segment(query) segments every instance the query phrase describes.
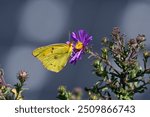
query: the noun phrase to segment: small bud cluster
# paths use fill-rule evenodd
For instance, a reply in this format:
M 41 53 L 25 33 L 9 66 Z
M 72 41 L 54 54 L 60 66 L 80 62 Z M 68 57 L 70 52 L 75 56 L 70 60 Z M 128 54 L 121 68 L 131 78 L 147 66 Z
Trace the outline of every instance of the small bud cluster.
M 74 88 L 73 91 L 68 91 L 65 86 L 61 85 L 63 86 L 59 86 L 58 90 L 58 94 L 57 98 L 63 100 L 80 100 L 82 96 L 82 89 L 78 87 Z
M 23 87 L 26 80 L 28 76 L 28 73 L 27 72 L 23 70 L 19 71 L 17 76 L 19 81 L 18 83 L 13 86 L 9 85 L 11 84 L 6 84 L 4 77 L 4 73 L 3 69 L 0 69 L 0 100 L 22 100 L 23 98 L 22 91 L 23 93 L 24 89 Z

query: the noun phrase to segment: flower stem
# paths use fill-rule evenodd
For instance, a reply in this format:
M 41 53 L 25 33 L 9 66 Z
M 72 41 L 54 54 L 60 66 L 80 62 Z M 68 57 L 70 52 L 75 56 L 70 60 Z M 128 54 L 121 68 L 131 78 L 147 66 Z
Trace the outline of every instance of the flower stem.
M 96 58 L 102 61 L 106 64 L 114 71 L 119 75 L 119 72 L 111 65 L 110 61 L 109 61 L 98 55 L 98 53 L 95 53 L 88 49 L 87 52 L 87 53 Z

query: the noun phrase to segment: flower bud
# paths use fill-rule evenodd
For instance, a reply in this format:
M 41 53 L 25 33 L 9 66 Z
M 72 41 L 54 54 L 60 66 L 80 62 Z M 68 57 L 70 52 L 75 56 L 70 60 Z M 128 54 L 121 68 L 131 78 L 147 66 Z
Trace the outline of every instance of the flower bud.
M 93 66 L 96 68 L 98 68 L 100 64 L 100 59 L 99 61 L 98 59 L 94 61 Z
M 20 72 L 19 70 L 18 76 L 18 80 L 19 78 L 20 82 L 25 82 L 28 76 L 28 73 L 26 71 L 22 70 Z
M 130 47 L 131 46 L 133 48 L 137 47 L 137 41 L 134 39 L 130 39 L 128 43 Z
M 63 86 L 59 86 L 58 91 L 58 92 L 62 93 L 66 91 L 66 87 L 62 85 Z
M 73 93 L 77 95 L 82 93 L 82 89 L 80 87 L 76 87 L 75 89 L 74 87 Z
M 129 72 L 129 76 L 132 78 L 136 77 L 136 73 L 137 74 L 135 69 L 134 69 Z
M 107 48 L 102 48 L 102 56 L 104 59 L 108 59 L 108 52 Z
M 92 94 L 91 96 L 90 94 L 90 100 L 99 100 L 99 98 L 96 94 Z
M 116 36 L 116 35 L 120 34 L 120 30 L 119 27 L 114 27 L 112 31 L 112 35 Z
M 0 76 L 4 76 L 4 72 L 3 69 L 0 68 Z
M 7 86 L 8 86 L 10 85 L 6 84 L 4 77 L 4 70 L 0 68 L 0 85 Z
M 77 100 L 81 99 L 82 93 L 82 89 L 80 87 L 75 87 L 77 88 L 74 88 L 73 93 L 72 97 L 73 95 L 72 99 Z
M 150 57 L 150 52 L 149 51 L 145 51 L 143 54 L 144 57 L 146 58 Z
M 140 43 L 146 40 L 145 37 L 146 36 L 142 34 L 142 35 L 139 34 L 136 38 L 137 43 Z
M 103 48 L 102 51 L 102 52 L 107 53 L 108 52 L 107 48 Z
M 108 41 L 106 37 L 103 37 L 101 41 L 102 43 L 103 44 L 107 44 Z

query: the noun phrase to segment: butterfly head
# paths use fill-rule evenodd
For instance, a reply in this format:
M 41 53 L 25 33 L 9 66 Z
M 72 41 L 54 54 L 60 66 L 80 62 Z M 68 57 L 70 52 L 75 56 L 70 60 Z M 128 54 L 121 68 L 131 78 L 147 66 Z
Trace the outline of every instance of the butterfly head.
M 71 52 L 72 54 L 73 48 L 73 42 L 71 41 L 72 42 L 68 41 L 65 43 L 68 44 L 69 48 L 69 52 Z

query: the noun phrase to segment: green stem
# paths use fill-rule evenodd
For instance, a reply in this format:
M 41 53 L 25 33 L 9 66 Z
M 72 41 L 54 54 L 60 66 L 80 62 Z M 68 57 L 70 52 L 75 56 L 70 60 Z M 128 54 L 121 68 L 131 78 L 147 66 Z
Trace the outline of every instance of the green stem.
M 97 54 L 96 54 L 93 52 L 89 50 L 87 52 L 96 58 L 102 61 L 106 64 L 114 71 L 119 75 L 119 72 L 111 65 L 110 61 L 107 60 Z
M 18 98 L 20 93 L 23 86 L 23 82 L 20 82 L 19 89 L 18 87 L 17 95 L 15 99 L 16 101 Z

